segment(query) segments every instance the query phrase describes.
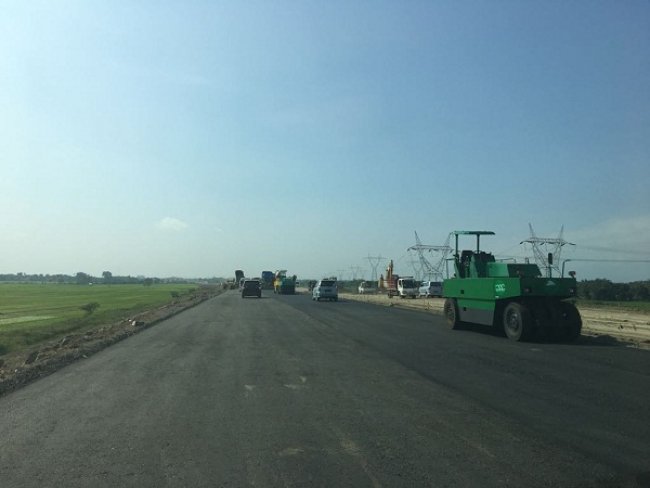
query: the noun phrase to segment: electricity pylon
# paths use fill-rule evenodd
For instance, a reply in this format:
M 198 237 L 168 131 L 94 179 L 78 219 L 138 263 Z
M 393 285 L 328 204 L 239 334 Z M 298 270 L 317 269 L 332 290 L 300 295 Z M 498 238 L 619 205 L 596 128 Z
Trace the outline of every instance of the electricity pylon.
M 564 226 L 562 224 L 559 234 L 557 238 L 552 238 L 538 237 L 535 233 L 531 224 L 529 222 L 530 236 L 519 244 L 530 244 L 532 248 L 535 261 L 540 269 L 545 269 L 548 278 L 552 277 L 552 270 L 556 270 L 559 276 L 561 274 L 560 265 L 561 252 L 564 245 L 576 245 L 563 239 Z
M 356 281 L 358 276 L 363 272 L 363 269 L 361 267 L 357 266 L 350 266 L 350 268 L 352 276 L 352 280 L 355 281 Z
M 447 256 L 451 253 L 452 249 L 449 244 L 450 238 L 450 234 L 443 245 L 426 245 L 422 243 L 416 231 L 415 232 L 415 236 L 416 244 L 408 248 L 407 251 L 416 252 L 420 263 L 423 274 L 422 278 L 424 279 L 426 274 L 427 279 L 433 281 L 443 281 L 443 267 L 445 264 Z M 425 257 L 425 252 L 433 253 L 434 252 L 440 252 L 440 257 L 433 264 Z
M 370 264 L 371 268 L 371 281 L 376 283 L 378 281 L 377 270 L 381 262 L 381 261 L 385 261 L 389 258 L 385 258 L 380 255 L 378 256 L 372 256 L 368 255 L 367 258 Z

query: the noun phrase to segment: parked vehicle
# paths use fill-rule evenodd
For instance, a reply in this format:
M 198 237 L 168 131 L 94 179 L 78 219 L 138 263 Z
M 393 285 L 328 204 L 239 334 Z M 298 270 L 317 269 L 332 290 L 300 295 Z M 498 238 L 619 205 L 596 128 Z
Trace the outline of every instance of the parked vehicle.
M 331 301 L 338 301 L 338 290 L 337 281 L 330 278 L 319 280 L 313 289 L 312 294 L 312 300 L 320 301 L 322 299 L 327 299 Z
M 433 281 L 423 281 L 418 289 L 418 293 L 420 297 L 442 297 L 442 283 Z
M 262 289 L 260 280 L 253 280 L 247 279 L 243 281 L 241 290 L 242 298 L 249 296 L 255 296 L 261 299 L 261 291 Z
M 375 287 L 373 282 L 370 282 L 362 281 L 358 287 L 358 293 L 361 294 L 375 293 L 376 291 L 376 287 Z
M 418 294 L 418 282 L 414 278 L 410 277 L 402 277 L 397 280 L 397 294 L 402 298 L 408 297 L 412 298 L 416 298 Z

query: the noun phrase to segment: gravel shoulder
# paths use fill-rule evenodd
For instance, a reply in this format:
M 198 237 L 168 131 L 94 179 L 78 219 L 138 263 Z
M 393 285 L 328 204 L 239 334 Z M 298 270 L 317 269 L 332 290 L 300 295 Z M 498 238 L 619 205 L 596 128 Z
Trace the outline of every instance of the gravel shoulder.
M 608 308 L 591 308 L 578 306 L 583 322 L 582 335 L 594 341 L 606 342 L 623 346 L 640 348 L 650 350 L 650 314 L 638 312 L 632 312 Z M 444 299 L 440 298 L 428 298 L 406 299 L 395 298 L 389 299 L 386 295 L 370 294 L 358 295 L 360 294 L 341 293 L 341 297 L 350 300 L 354 300 L 389 307 L 396 307 L 428 311 L 437 315 L 442 315 Z

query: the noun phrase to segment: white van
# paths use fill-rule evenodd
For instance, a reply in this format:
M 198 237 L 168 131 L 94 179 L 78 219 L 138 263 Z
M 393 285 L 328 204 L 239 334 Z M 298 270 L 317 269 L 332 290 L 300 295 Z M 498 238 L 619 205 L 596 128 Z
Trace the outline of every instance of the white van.
M 419 297 L 442 297 L 442 282 L 427 281 L 423 281 L 419 288 Z

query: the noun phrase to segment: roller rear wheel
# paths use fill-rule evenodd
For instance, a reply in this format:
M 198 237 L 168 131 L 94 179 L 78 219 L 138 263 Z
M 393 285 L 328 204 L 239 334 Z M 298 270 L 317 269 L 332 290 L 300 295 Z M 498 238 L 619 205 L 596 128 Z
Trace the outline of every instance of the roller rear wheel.
M 573 304 L 566 302 L 562 302 L 559 304 L 560 310 L 560 315 L 563 325 L 565 338 L 569 341 L 574 341 L 580 336 L 582 327 L 582 321 L 578 310 Z

